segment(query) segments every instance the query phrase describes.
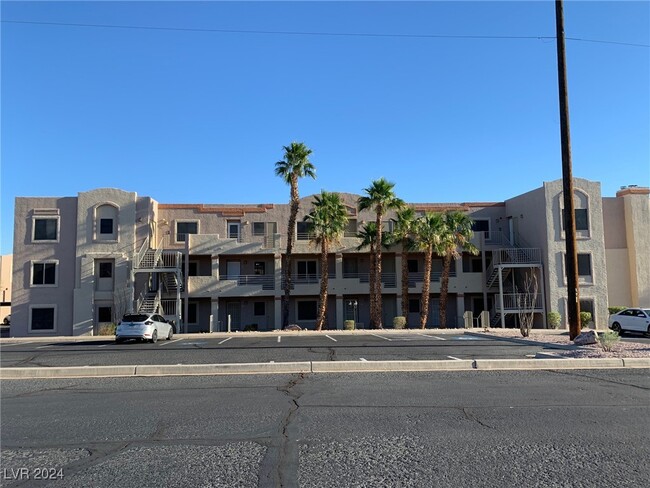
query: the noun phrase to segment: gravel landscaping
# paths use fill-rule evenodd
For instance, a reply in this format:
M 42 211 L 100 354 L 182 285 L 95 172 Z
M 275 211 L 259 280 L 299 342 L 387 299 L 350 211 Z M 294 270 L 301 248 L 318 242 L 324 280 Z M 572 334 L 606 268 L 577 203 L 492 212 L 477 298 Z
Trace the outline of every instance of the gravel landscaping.
M 583 346 L 578 346 L 573 350 L 565 350 L 559 349 L 552 351 L 559 356 L 570 358 L 650 358 L 650 344 L 646 344 L 639 342 L 620 341 L 613 345 L 612 350 L 608 352 L 603 351 L 599 344 L 595 344 Z M 498 337 L 518 339 L 525 341 L 532 341 L 572 346 L 573 342 L 569 340 L 569 331 L 540 330 L 532 330 L 530 337 L 526 338 L 522 337 L 519 329 L 503 329 L 491 328 L 487 332 L 481 330 L 480 333 Z M 598 330 L 599 334 L 605 330 Z M 643 336 L 636 336 L 640 338 Z

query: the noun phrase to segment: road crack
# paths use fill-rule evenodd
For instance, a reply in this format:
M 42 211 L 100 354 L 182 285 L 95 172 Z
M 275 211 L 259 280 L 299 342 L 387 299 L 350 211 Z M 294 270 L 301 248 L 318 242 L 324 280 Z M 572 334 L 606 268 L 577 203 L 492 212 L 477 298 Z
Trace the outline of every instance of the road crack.
M 482 426 L 486 428 L 492 429 L 496 428 L 485 423 L 478 418 L 470 412 L 467 408 L 463 407 L 462 411 L 467 419 L 471 421 L 475 422 Z

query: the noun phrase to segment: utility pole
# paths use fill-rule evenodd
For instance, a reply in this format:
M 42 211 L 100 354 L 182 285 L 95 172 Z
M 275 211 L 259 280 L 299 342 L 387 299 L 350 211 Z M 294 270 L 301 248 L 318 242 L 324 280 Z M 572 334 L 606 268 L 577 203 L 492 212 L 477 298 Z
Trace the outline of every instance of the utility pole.
M 564 210 L 564 225 L 566 248 L 567 302 L 568 308 L 567 312 L 568 318 L 570 339 L 573 340 L 580 332 L 580 314 L 577 255 L 574 195 L 570 141 L 569 118 L 564 27 L 563 0 L 555 0 L 557 52 L 561 137 L 563 188 Z

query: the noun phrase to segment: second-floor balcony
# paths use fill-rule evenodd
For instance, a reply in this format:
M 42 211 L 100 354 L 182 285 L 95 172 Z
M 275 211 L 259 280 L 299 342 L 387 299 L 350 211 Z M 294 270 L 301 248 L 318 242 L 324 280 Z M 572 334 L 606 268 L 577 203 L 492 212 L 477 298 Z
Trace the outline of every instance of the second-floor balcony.
M 219 279 L 221 281 L 235 281 L 237 286 L 260 286 L 264 290 L 271 290 L 275 289 L 275 279 L 274 275 L 240 275 L 231 276 L 225 275 L 221 275 Z

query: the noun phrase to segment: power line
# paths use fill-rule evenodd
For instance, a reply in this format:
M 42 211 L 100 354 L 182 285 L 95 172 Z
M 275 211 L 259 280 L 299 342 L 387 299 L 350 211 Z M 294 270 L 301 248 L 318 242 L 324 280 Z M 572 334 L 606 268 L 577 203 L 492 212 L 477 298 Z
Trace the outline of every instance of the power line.
M 251 30 L 171 27 L 140 26 L 105 24 L 71 23 L 30 21 L 10 20 L 2 20 L 1 23 L 82 27 L 122 29 L 168 31 L 197 32 L 231 33 L 242 34 L 275 35 L 312 36 L 347 37 L 392 38 L 452 39 L 463 39 L 522 40 L 528 39 L 547 40 L 555 40 L 556 36 L 499 36 L 477 35 L 448 35 L 426 34 L 399 34 L 377 33 L 345 33 L 323 32 L 297 31 Z M 565 40 L 639 47 L 650 47 L 650 45 L 593 39 L 566 37 Z

